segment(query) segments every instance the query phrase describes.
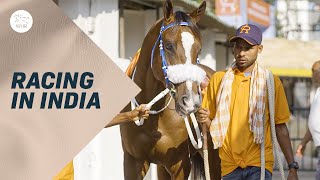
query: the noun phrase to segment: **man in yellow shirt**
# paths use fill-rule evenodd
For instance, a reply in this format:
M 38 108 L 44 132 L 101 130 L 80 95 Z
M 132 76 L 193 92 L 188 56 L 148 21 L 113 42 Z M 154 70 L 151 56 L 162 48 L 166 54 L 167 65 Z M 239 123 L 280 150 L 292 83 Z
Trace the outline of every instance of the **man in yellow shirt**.
M 221 161 L 221 166 L 222 176 L 224 180 L 240 180 L 244 179 L 249 180 L 253 180 L 260 179 L 261 174 L 260 145 L 264 142 L 265 152 L 265 179 L 272 179 L 272 170 L 274 161 L 269 114 L 268 103 L 266 79 L 267 75 L 265 69 L 258 64 L 257 60 L 258 54 L 262 52 L 263 48 L 261 44 L 262 40 L 262 33 L 259 27 L 249 24 L 239 27 L 235 36 L 229 40 L 235 44 L 233 49 L 235 61 L 226 71 L 220 72 L 216 72 L 210 81 L 202 105 L 197 114 L 198 121 L 204 124 L 209 128 L 213 143 L 215 148 L 219 148 L 219 154 Z M 274 75 L 275 101 L 275 119 L 277 139 L 284 154 L 289 167 L 289 172 L 288 179 L 292 180 L 298 179 L 297 174 L 298 165 L 294 160 L 291 144 L 287 127 L 285 123 L 289 121 L 289 110 L 283 87 L 279 78 Z

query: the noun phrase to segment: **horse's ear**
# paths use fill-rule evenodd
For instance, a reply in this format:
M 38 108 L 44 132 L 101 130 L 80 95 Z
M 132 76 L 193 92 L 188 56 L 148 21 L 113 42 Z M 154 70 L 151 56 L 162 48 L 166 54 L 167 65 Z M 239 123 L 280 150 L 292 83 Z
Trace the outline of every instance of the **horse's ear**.
M 164 19 L 167 23 L 171 23 L 173 16 L 173 7 L 172 0 L 166 0 L 163 5 L 163 9 Z
M 192 17 L 193 22 L 197 23 L 205 12 L 206 6 L 206 1 L 203 1 L 201 5 L 190 14 L 191 19 Z

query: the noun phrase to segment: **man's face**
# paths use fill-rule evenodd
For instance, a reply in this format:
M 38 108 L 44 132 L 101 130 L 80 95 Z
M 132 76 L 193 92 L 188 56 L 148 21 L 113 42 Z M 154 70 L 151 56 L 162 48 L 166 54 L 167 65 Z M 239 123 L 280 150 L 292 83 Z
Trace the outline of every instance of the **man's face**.
M 312 80 L 314 84 L 315 82 L 315 85 L 319 86 L 320 84 L 320 63 L 315 63 L 312 67 Z
M 248 68 L 253 65 L 257 58 L 258 54 L 258 53 L 262 52 L 263 46 L 261 45 L 251 45 L 247 42 L 244 40 L 240 38 L 238 38 L 235 43 L 234 48 L 234 57 L 236 61 L 237 66 L 239 69 L 240 70 L 244 70 Z

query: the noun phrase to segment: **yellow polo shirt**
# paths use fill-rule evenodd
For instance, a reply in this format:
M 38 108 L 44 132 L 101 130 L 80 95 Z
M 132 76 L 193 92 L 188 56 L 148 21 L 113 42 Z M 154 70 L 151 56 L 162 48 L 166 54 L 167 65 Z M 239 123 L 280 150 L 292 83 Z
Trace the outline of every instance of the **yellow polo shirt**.
M 221 159 L 221 165 L 222 177 L 230 173 L 238 167 L 245 168 L 248 166 L 254 166 L 261 167 L 260 162 L 260 145 L 254 143 L 253 140 L 254 137 L 249 128 L 249 102 L 250 76 L 245 77 L 243 73 L 236 69 L 234 79 L 232 86 L 232 91 L 230 109 L 230 118 L 231 118 L 225 139 L 223 145 L 219 150 L 219 155 Z M 288 123 L 290 115 L 284 89 L 280 80 L 280 78 L 274 75 L 275 89 L 275 124 Z M 223 77 L 226 72 L 216 72 L 211 79 L 206 93 L 203 100 L 202 107 L 210 109 L 210 119 L 214 118 L 216 111 L 216 97 Z M 268 104 L 266 105 L 265 138 L 265 153 L 266 169 L 272 172 L 274 160 L 273 155 L 270 124 L 269 115 Z

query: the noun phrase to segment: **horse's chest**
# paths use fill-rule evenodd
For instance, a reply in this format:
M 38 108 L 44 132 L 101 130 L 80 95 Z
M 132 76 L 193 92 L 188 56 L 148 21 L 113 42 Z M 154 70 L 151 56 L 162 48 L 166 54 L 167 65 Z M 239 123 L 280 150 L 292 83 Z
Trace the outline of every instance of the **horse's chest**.
M 158 159 L 159 162 L 162 158 L 167 157 L 169 152 L 178 151 L 182 148 L 186 148 L 188 137 L 187 133 L 183 119 L 179 116 L 171 115 L 164 115 L 155 117 L 154 116 L 147 120 L 146 120 L 144 125 L 139 127 L 134 125 L 134 122 L 130 125 L 122 125 L 121 131 L 123 144 L 128 152 L 133 155 L 142 158 L 147 156 L 151 159 Z

